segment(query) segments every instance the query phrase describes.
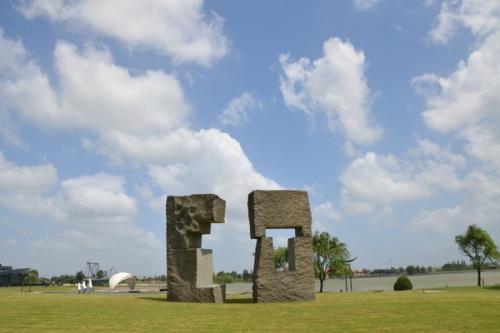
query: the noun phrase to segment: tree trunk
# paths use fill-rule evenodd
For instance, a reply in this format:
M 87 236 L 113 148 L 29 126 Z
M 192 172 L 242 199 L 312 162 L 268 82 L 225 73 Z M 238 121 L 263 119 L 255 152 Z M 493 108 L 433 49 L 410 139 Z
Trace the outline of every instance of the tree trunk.
M 346 292 L 350 291 L 348 290 L 348 286 L 347 275 L 344 275 L 345 283 L 345 288 Z
M 477 278 L 477 286 L 480 287 L 481 285 L 481 268 L 480 264 L 477 268 L 478 277 Z
M 323 285 L 324 279 L 320 278 L 319 281 L 320 279 L 320 291 L 318 292 L 322 293 L 323 291 Z

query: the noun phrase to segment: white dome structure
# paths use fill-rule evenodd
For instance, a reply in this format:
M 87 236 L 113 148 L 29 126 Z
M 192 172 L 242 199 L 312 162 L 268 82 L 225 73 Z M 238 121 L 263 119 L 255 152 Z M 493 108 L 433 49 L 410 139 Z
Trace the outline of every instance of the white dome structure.
M 128 284 L 129 288 L 132 289 L 135 287 L 136 280 L 136 276 L 132 274 L 125 272 L 120 272 L 110 277 L 109 282 L 110 289 L 115 289 L 120 283 L 124 283 Z

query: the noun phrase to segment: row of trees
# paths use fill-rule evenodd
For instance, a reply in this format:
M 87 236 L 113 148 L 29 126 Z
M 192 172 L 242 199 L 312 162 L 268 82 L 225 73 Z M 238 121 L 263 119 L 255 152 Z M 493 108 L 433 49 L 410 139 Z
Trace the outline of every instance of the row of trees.
M 238 282 L 246 282 L 250 281 L 252 277 L 252 273 L 245 269 L 241 274 L 236 272 L 237 271 L 227 272 L 221 271 L 216 274 L 214 274 L 214 278 L 213 279 L 215 283 L 224 284 Z
M 363 270 L 364 275 L 376 276 L 397 275 L 406 274 L 410 275 L 430 272 L 434 270 L 431 266 L 408 265 L 406 268 L 401 267 L 395 268 L 397 267 L 385 268 L 378 268 L 371 270 Z
M 316 278 L 320 280 L 320 292 L 323 292 L 323 286 L 324 282 L 327 277 L 343 277 L 346 281 L 346 291 L 347 289 L 347 278 L 353 276 L 353 272 L 349 264 L 356 259 L 351 257 L 346 245 L 337 238 L 326 232 L 316 232 L 313 237 L 314 263 L 314 270 Z M 481 273 L 484 266 L 488 263 L 496 265 L 496 260 L 500 259 L 500 253 L 496 245 L 490 235 L 484 230 L 475 225 L 470 225 L 465 233 L 455 237 L 455 241 L 459 247 L 460 251 L 470 259 L 472 266 L 477 272 L 477 285 L 481 286 Z M 287 248 L 278 248 L 275 252 L 275 258 L 274 263 L 277 270 L 287 270 L 288 257 Z M 418 266 L 408 265 L 404 271 L 401 266 L 399 269 L 391 268 L 388 273 L 397 273 L 402 274 L 406 273 L 410 275 L 432 271 L 432 267 Z M 465 262 L 460 262 L 458 266 L 465 267 Z

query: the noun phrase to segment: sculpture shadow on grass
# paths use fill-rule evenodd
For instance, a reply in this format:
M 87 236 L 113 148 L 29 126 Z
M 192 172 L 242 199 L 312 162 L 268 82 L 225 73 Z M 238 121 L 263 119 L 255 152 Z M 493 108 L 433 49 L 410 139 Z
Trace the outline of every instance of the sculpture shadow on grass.
M 166 298 L 162 297 L 140 297 L 137 299 L 146 300 L 153 301 L 164 302 L 168 302 L 168 300 Z
M 224 303 L 227 304 L 254 304 L 253 300 L 251 297 L 247 297 L 243 298 L 239 297 L 240 298 L 226 299 Z M 150 301 L 162 302 L 166 302 L 167 304 L 168 300 L 166 298 L 160 297 L 139 297 L 138 299 Z M 208 304 L 206 303 L 198 303 L 201 304 Z

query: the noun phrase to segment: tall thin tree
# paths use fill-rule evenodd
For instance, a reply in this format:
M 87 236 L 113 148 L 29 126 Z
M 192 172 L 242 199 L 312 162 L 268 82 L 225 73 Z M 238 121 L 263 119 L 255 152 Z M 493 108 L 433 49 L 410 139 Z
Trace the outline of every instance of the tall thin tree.
M 455 237 L 455 240 L 458 245 L 461 252 L 467 256 L 471 260 L 473 267 L 477 272 L 477 285 L 481 287 L 481 274 L 482 268 L 487 261 L 493 262 L 500 258 L 500 255 L 497 247 L 490 235 L 484 230 L 474 224 L 475 225 L 470 225 L 465 233 Z

